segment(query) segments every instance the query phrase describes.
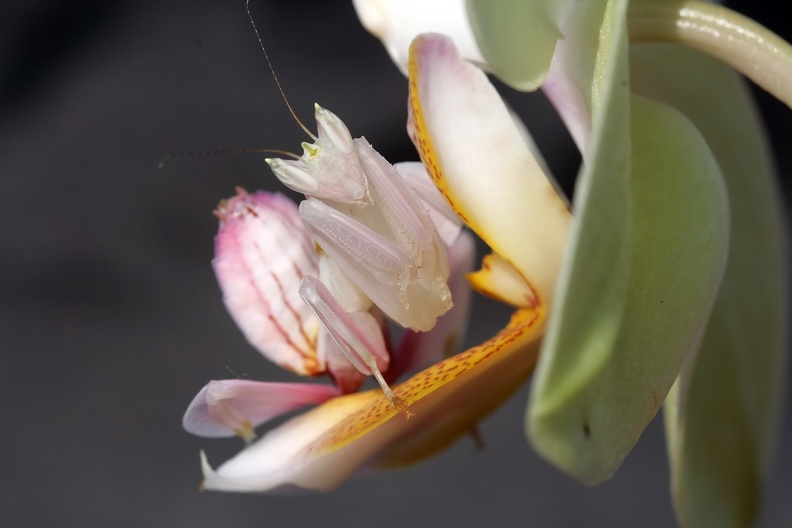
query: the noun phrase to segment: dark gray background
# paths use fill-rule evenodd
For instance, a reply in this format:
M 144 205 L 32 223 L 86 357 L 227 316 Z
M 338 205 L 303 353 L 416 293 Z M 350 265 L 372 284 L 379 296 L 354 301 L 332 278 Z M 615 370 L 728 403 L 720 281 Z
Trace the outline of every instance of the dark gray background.
M 3 350 L 0 383 L 4 425 L 1 439 L 0 527 L 265 526 L 672 526 L 662 427 L 657 419 L 612 481 L 589 490 L 544 464 L 526 445 L 521 431 L 525 389 L 482 426 L 487 448 L 479 453 L 467 439 L 441 456 L 416 468 L 354 480 L 335 493 L 295 499 L 199 492 L 198 450 L 204 447 L 215 465 L 242 447 L 240 440 L 200 440 L 181 431 L 180 417 L 196 391 L 208 380 L 247 375 L 254 379 L 291 379 L 259 357 L 244 341 L 224 310 L 210 266 L 216 219 L 210 214 L 219 199 L 233 194 L 235 186 L 273 188 L 276 182 L 259 155 L 184 157 L 157 171 L 156 164 L 166 153 L 206 148 L 268 147 L 295 150 L 305 137 L 284 109 L 245 13 L 243 0 L 220 2 L 85 2 L 34 0 L 23 2 L 0 1 L 0 292 L 0 336 Z M 355 135 L 365 135 L 391 162 L 416 158 L 404 132 L 406 84 L 379 44 L 359 26 L 350 2 L 254 2 L 254 16 L 294 109 L 311 128 L 314 100 L 339 114 Z M 556 173 L 569 189 L 579 159 L 540 95 L 513 97 Z M 772 474 L 762 526 L 783 526 L 792 518 L 792 477 L 790 413 L 786 411 L 776 468 Z M 788 143 L 792 112 L 762 95 L 783 175 L 792 172 Z M 477 305 L 471 343 L 493 333 L 508 312 L 486 302 Z M 782 34 L 790 26 L 770 7 L 756 17 Z

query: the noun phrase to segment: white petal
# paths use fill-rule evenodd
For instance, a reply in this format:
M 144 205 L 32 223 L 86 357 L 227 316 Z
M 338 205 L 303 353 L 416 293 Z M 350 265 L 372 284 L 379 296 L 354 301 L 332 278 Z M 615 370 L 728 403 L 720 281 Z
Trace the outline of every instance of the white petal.
M 470 25 L 464 0 L 352 0 L 358 16 L 366 29 L 382 41 L 392 59 L 406 76 L 410 44 L 416 35 L 428 32 L 442 33 L 451 36 L 463 56 L 480 64 L 485 63 Z
M 430 33 L 414 39 L 410 95 L 413 130 L 412 137 L 437 186 L 455 210 L 490 247 L 517 270 L 533 288 L 537 298 L 534 302 L 547 304 L 551 300 L 571 218 L 566 201 L 559 196 L 530 151 L 497 92 L 482 71 L 462 59 L 448 38 Z
M 297 383 L 261 382 L 249 380 L 236 379 L 230 380 L 211 381 L 194 397 L 183 418 L 183 426 L 186 431 L 202 437 L 227 437 L 237 435 L 250 440 L 253 436 L 252 428 L 262 424 L 278 416 L 311 404 L 319 404 L 339 394 L 338 390 L 333 386 L 317 384 Z
M 345 417 L 381 395 L 367 392 L 330 400 L 320 408 L 296 417 L 265 435 L 259 440 L 222 465 L 215 471 L 210 466 L 202 452 L 203 488 L 211 490 L 236 491 L 291 491 L 301 483 L 294 481 L 294 475 L 300 471 L 303 462 L 305 448 L 341 421 Z M 319 487 L 324 482 L 336 480 L 337 476 L 333 474 L 316 475 Z

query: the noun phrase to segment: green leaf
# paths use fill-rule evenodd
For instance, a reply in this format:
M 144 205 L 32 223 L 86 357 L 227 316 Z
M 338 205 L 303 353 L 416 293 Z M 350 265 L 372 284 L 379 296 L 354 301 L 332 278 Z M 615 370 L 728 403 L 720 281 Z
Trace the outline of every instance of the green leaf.
M 602 369 L 615 342 L 623 314 L 629 278 L 632 232 L 632 198 L 630 188 L 630 158 L 629 99 L 626 62 L 626 34 L 622 24 L 615 32 L 588 32 L 588 43 L 580 33 L 577 38 L 580 46 L 596 51 L 587 54 L 588 62 L 581 69 L 594 73 L 599 57 L 611 57 L 609 68 L 589 77 L 581 90 L 587 92 L 595 90 L 600 94 L 597 103 L 591 141 L 584 155 L 585 162 L 580 174 L 573 206 L 574 221 L 551 312 L 550 325 L 543 343 L 543 350 L 534 384 L 531 406 L 563 406 L 567 387 L 580 386 Z M 578 20 L 606 20 L 622 17 L 626 2 L 591 2 L 583 6 L 589 13 L 575 12 Z M 551 351 L 558 348 L 568 351 L 567 356 L 576 365 L 575 369 L 559 368 L 550 357 Z M 545 388 L 543 382 L 552 370 L 553 388 Z M 587 305 L 563 301 L 571 297 L 587 300 Z M 554 395 L 560 395 L 558 402 L 549 400 Z
M 636 92 L 670 103 L 687 114 L 707 140 L 720 165 L 728 186 L 731 215 L 731 243 L 726 271 L 696 363 L 688 364 L 666 403 L 665 416 L 674 504 L 684 526 L 715 527 L 750 526 L 756 518 L 777 422 L 788 346 L 788 309 L 785 254 L 780 195 L 768 154 L 764 134 L 742 80 L 729 68 L 699 53 L 671 46 L 640 45 L 632 51 L 632 77 Z
M 565 6 L 570 1 L 548 0 L 500 0 L 496 2 L 489 0 L 467 0 L 468 15 L 480 49 L 492 70 L 505 83 L 518 90 L 533 91 L 541 85 L 549 68 L 557 40 L 562 37 L 557 21 Z
M 601 313 L 591 310 L 588 317 L 616 336 L 609 348 L 600 347 L 596 334 L 575 335 L 576 329 L 565 324 L 565 308 L 591 307 L 589 300 L 570 288 L 551 318 L 546 345 L 543 349 L 529 409 L 529 431 L 535 447 L 563 469 L 587 483 L 595 483 L 607 478 L 618 468 L 664 400 L 687 355 L 696 350 L 723 272 L 728 242 L 728 214 L 725 191 L 718 168 L 702 137 L 682 114 L 669 107 L 634 97 L 631 109 L 633 227 L 629 279 L 621 321 L 601 320 Z M 601 255 L 577 253 L 574 262 L 582 268 Z M 596 371 L 590 368 L 592 354 L 599 354 Z M 590 275 L 591 282 L 603 279 Z
M 591 112 L 594 122 L 591 139 L 584 155 L 585 163 L 579 176 L 573 207 L 574 221 L 551 312 L 549 324 L 533 383 L 527 418 L 527 434 L 534 447 L 539 453 L 569 472 L 576 473 L 570 462 L 574 446 L 558 442 L 547 429 L 543 417 L 546 413 L 564 408 L 570 394 L 585 385 L 603 369 L 615 344 L 625 306 L 631 260 L 632 218 L 632 198 L 630 188 L 630 160 L 629 97 L 626 62 L 626 27 L 611 21 L 623 20 L 627 2 L 600 2 L 583 3 L 573 14 L 572 26 L 583 28 L 586 21 L 605 21 L 592 30 L 575 32 L 576 47 L 585 50 L 575 71 L 582 72 L 576 81 L 582 93 L 597 93 L 596 108 Z M 596 31 L 600 26 L 611 28 L 611 31 Z

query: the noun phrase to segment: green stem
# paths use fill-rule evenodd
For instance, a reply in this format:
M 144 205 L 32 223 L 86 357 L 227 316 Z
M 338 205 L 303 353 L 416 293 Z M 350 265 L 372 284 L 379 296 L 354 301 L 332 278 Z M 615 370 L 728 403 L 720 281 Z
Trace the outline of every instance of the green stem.
M 751 19 L 717 4 L 684 0 L 672 5 L 641 4 L 631 5 L 628 14 L 630 42 L 665 42 L 681 45 L 702 51 L 725 62 L 746 76 L 758 85 L 792 108 L 792 45 Z

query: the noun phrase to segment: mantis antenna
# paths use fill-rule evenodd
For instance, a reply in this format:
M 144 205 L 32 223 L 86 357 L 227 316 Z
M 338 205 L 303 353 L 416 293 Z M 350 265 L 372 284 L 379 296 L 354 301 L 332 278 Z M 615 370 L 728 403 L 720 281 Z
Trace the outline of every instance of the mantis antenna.
M 280 93 L 287 108 L 294 119 L 304 132 L 315 141 L 318 139 L 302 122 L 297 116 L 289 102 L 281 85 L 275 71 L 272 63 L 264 45 L 251 13 L 250 8 L 250 0 L 246 0 L 246 10 L 250 21 L 258 41 L 263 52 L 270 70 Z
M 221 149 L 203 150 L 185 151 L 172 154 L 168 154 L 157 164 L 157 169 L 162 169 L 166 163 L 175 158 L 192 156 L 213 155 L 232 154 L 230 155 L 241 154 L 266 153 L 271 153 L 283 155 L 297 159 L 301 157 L 294 153 L 288 151 L 275 149 L 253 148 L 245 148 L 243 149 Z

